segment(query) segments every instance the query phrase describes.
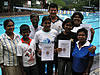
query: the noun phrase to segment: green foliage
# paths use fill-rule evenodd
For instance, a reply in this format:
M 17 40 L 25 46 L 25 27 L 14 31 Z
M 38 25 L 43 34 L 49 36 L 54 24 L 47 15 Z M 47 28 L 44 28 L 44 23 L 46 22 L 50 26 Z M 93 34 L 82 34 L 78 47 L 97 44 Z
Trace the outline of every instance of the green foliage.
M 72 10 L 70 9 L 76 8 L 77 11 L 83 10 L 83 6 L 87 4 L 83 1 L 78 1 L 80 2 L 74 3 L 67 4 L 64 8 L 63 6 L 63 10 L 65 7 L 65 10 Z
M 77 11 L 82 11 L 83 10 L 83 6 L 87 5 L 86 4 L 85 1 L 81 1 L 74 5 L 74 7 L 75 7 Z
M 62 7 L 66 6 L 66 3 L 62 0 L 51 0 L 59 6 L 63 6 Z
M 93 6 L 98 7 L 99 7 L 99 0 L 91 0 L 91 6 L 95 5 Z

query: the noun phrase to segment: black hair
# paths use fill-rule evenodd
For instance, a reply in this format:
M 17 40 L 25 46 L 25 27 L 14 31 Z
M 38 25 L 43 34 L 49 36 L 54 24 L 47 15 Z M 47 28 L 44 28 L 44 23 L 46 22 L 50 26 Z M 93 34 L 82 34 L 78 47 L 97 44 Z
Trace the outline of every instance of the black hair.
M 64 25 L 69 22 L 71 22 L 71 23 L 74 28 L 74 24 L 73 21 L 69 18 L 67 18 L 63 21 L 62 26 L 64 30 Z
M 52 2 L 49 6 L 49 11 L 51 7 L 52 8 L 56 8 L 58 12 L 58 8 L 57 4 L 53 3 Z
M 10 19 L 6 19 L 3 24 L 4 26 L 4 30 L 10 21 L 13 23 L 14 26 L 14 21 Z
M 79 29 L 77 32 L 77 36 L 79 32 L 84 32 L 86 36 L 87 39 L 88 33 L 87 29 L 83 28 Z
M 43 27 L 43 22 L 47 20 L 49 20 L 51 23 L 51 18 L 48 16 L 44 16 L 42 19 L 41 27 L 42 25 Z
M 82 21 L 84 19 L 84 15 L 83 17 L 82 13 L 78 12 L 75 12 L 71 17 L 72 21 L 73 19 L 75 16 L 75 15 L 79 15 Z
M 20 27 L 20 33 L 25 30 L 29 30 L 30 32 L 30 27 L 26 24 L 22 24 Z
M 39 20 L 39 14 L 35 13 L 33 13 L 30 15 L 30 19 L 35 18 L 33 17 L 38 17 Z

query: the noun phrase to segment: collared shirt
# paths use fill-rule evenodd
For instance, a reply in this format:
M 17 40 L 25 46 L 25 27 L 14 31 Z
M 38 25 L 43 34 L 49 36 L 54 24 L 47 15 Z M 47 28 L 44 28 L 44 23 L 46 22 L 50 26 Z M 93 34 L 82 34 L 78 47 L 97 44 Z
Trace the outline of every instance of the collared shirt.
M 51 29 L 55 29 L 58 33 L 61 33 L 62 29 L 63 30 L 62 26 L 63 20 L 61 19 L 57 16 L 58 18 L 55 22 L 51 22 Z
M 78 40 L 76 43 L 78 48 L 79 48 L 79 50 L 81 50 L 82 47 L 88 46 L 90 45 L 90 42 L 89 41 L 85 41 L 87 42 L 82 46 L 81 45 L 80 49 L 78 43 L 80 42 Z
M 72 69 L 76 72 L 85 72 L 86 69 L 88 65 L 89 61 L 89 57 L 94 56 L 95 56 L 95 53 L 91 53 L 88 49 L 89 48 L 93 45 L 89 44 L 89 41 L 85 41 L 87 42 L 84 44 L 85 45 L 81 47 L 79 51 L 79 49 L 77 45 L 78 45 L 78 41 L 76 44 L 74 49 L 72 53 L 73 58 Z
M 32 66 L 36 64 L 36 60 L 35 55 L 36 45 L 34 39 L 29 38 L 30 42 L 29 40 L 29 43 L 26 43 L 22 38 L 18 44 L 17 49 L 17 56 L 22 56 L 23 60 L 22 58 L 23 62 L 23 66 L 26 67 Z
M 83 27 L 78 26 L 80 27 L 74 27 L 71 31 L 75 33 L 77 33 L 78 30 L 82 28 Z
M 31 24 L 30 26 L 30 30 L 31 32 L 29 36 L 31 39 L 34 39 L 34 36 L 37 31 L 43 28 L 40 26 L 37 27 L 39 28 L 35 29 Z
M 5 66 L 17 66 L 18 64 L 18 60 L 16 55 L 17 51 L 17 45 L 20 39 L 19 35 L 18 35 L 14 33 L 14 39 L 13 40 L 5 33 L 1 35 L 0 38 L 0 63 L 4 63 Z

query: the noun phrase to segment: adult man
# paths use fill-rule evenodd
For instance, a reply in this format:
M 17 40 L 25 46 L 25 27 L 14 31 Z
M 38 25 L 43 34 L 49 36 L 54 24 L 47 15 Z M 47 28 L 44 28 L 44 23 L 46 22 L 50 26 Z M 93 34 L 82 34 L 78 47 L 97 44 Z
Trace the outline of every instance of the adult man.
M 39 19 L 39 15 L 35 13 L 30 15 L 30 19 L 32 23 L 32 25 L 30 25 L 30 30 L 31 32 L 29 36 L 30 38 L 34 39 L 34 36 L 36 32 L 42 28 L 42 27 L 38 25 Z
M 58 11 L 58 7 L 57 4 L 53 3 L 51 3 L 49 7 L 49 10 L 48 11 L 50 15 L 49 16 L 51 19 L 51 29 L 54 29 L 59 33 L 57 34 L 61 33 L 62 29 L 63 31 L 62 26 L 63 20 L 58 17 L 57 15 Z M 57 61 L 57 54 L 55 53 L 54 59 L 55 57 L 54 61 L 55 67 L 55 75 L 57 72 L 57 64 L 58 66 Z
M 49 15 L 51 19 L 51 28 L 57 30 L 57 31 L 59 34 L 62 30 L 62 22 L 64 21 L 57 16 L 58 11 L 58 7 L 55 3 L 51 3 L 49 7 L 49 10 L 48 11 L 50 15 Z

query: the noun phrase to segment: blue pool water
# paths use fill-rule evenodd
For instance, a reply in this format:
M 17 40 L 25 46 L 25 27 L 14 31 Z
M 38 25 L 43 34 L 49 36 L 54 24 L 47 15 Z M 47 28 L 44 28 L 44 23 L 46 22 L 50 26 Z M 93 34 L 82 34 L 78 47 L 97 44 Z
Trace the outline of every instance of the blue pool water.
M 87 16 L 84 14 L 83 13 L 84 17 L 83 24 L 90 24 L 93 26 L 91 27 L 95 29 L 95 33 L 94 38 L 92 44 L 96 46 L 97 47 L 96 51 L 96 55 L 98 53 L 100 53 L 100 45 L 99 41 L 100 43 L 99 38 L 99 33 L 100 29 L 98 28 L 100 28 L 99 23 L 100 18 L 99 17 L 100 13 L 96 12 L 98 13 L 89 13 L 89 15 Z M 31 25 L 30 18 L 29 16 L 18 16 L 16 17 L 8 17 L 0 18 L 0 28 L 1 32 L 0 30 L 0 35 L 5 32 L 4 27 L 3 29 L 3 24 L 4 20 L 9 19 L 9 18 L 13 20 L 15 23 L 15 31 L 13 32 L 17 32 L 15 33 L 19 34 L 19 28 L 21 24 L 26 24 Z M 69 17 L 72 15 L 70 14 L 66 14 L 68 15 L 57 15 L 64 20 L 66 17 L 66 16 Z M 45 15 L 40 15 L 40 18 L 39 25 L 41 25 L 42 17 Z M 0 71 L 1 71 L 1 70 L 0 69 Z
M 89 15 L 87 16 L 84 14 L 83 13 L 84 17 L 83 24 L 90 24 L 93 26 L 91 27 L 95 29 L 95 33 L 94 38 L 92 44 L 96 46 L 97 47 L 96 52 L 97 53 L 99 53 L 100 52 L 99 47 L 100 49 L 99 38 L 99 28 L 98 28 L 99 26 L 100 28 L 99 23 L 100 18 L 99 17 L 100 13 L 96 12 L 98 13 L 89 13 Z M 15 17 L 8 17 L 0 18 L 0 26 L 1 32 L 0 30 L 0 35 L 5 32 L 4 27 L 3 29 L 3 24 L 4 20 L 8 19 L 8 18 L 12 19 L 15 23 L 15 32 L 19 34 L 19 28 L 21 24 L 26 24 L 31 25 L 30 18 L 29 16 L 19 16 Z M 66 16 L 69 17 L 72 15 L 70 14 L 66 14 L 68 15 L 57 15 L 64 20 L 66 17 Z M 42 17 L 45 15 L 40 15 L 40 18 L 39 25 L 41 25 Z

